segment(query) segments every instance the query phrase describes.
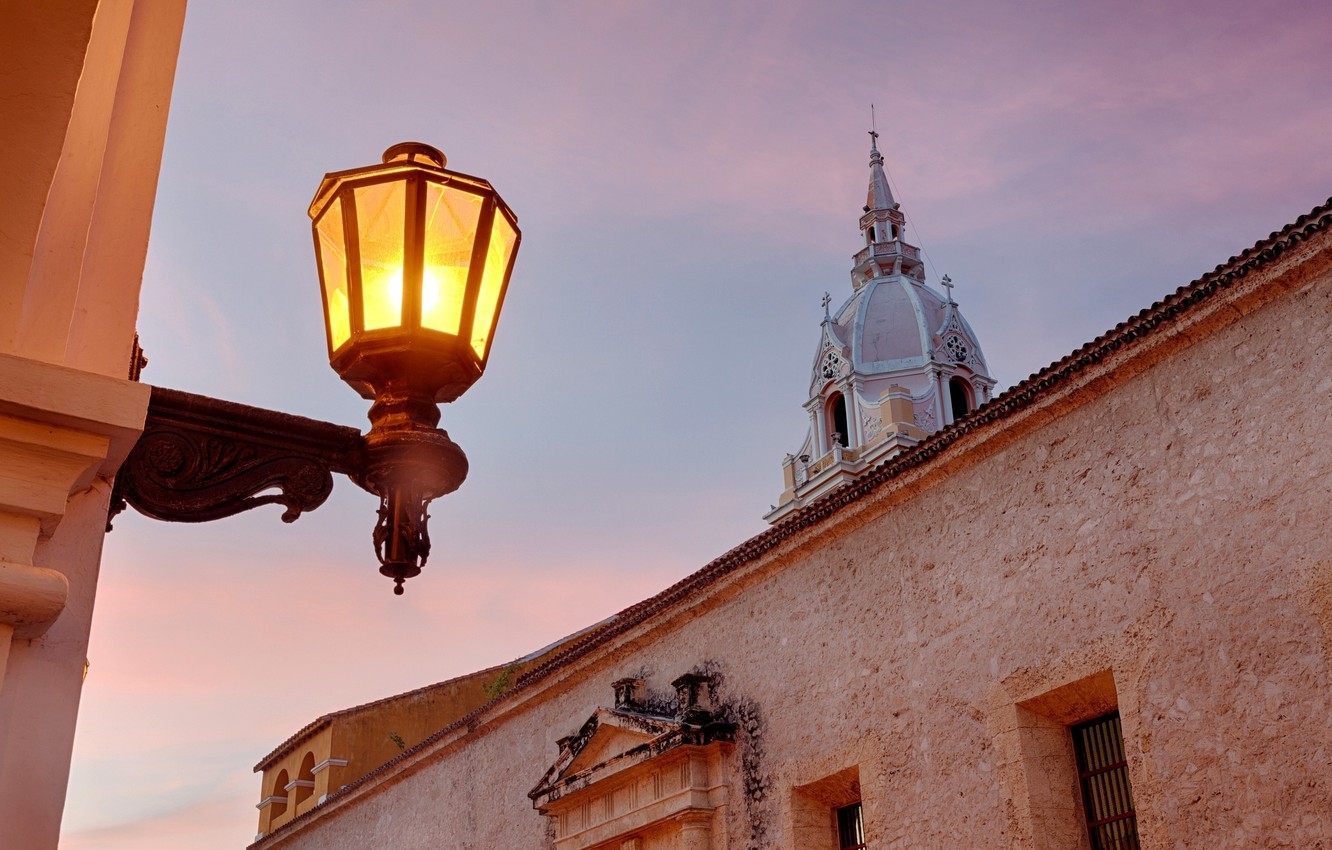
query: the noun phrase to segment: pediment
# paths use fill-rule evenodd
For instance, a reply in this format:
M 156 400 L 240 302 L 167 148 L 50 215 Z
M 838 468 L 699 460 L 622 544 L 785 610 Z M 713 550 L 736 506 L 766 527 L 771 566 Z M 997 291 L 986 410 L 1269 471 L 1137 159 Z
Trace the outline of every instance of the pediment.
M 681 724 L 672 718 L 618 709 L 599 708 L 583 725 L 578 734 L 562 740 L 560 756 L 548 769 L 532 795 L 540 795 L 581 774 L 611 772 L 618 761 L 630 763 L 636 755 L 646 756 L 653 743 L 680 732 Z
M 562 772 L 561 776 L 577 773 L 585 769 L 601 764 L 648 743 L 656 736 L 637 730 L 631 730 L 603 722 L 597 726 L 597 730 Z

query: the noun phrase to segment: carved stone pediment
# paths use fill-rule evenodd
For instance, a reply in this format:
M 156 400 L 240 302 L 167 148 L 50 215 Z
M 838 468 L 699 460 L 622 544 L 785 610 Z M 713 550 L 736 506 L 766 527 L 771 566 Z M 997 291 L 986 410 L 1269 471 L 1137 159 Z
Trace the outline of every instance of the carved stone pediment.
M 734 737 L 734 724 L 718 721 L 695 700 L 688 699 L 674 716 L 660 714 L 633 703 L 623 703 L 614 708 L 599 708 L 574 735 L 559 740 L 560 754 L 529 795 L 536 810 L 554 820 L 557 850 L 620 847 L 624 842 L 637 840 L 644 849 L 685 830 L 701 841 L 711 829 L 713 811 L 725 803 L 724 761 Z M 699 677 L 681 677 L 693 684 Z
M 603 766 L 610 768 L 622 761 L 621 757 L 648 745 L 656 738 L 671 731 L 672 724 L 648 715 L 637 715 L 610 709 L 599 709 L 583 728 L 589 732 L 575 753 L 571 748 L 568 764 L 560 772 L 560 777 L 568 777 Z

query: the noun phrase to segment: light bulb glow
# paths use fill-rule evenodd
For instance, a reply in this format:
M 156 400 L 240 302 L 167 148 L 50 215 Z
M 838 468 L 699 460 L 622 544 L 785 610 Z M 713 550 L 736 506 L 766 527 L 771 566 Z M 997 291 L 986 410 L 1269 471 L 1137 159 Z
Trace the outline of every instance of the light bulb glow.
M 401 324 L 403 312 L 403 276 L 401 256 L 383 266 L 370 269 L 363 267 L 362 293 L 364 328 L 370 330 L 395 327 Z
M 361 264 L 361 292 L 363 327 L 367 331 L 401 326 L 403 319 L 403 250 L 405 203 L 405 185 L 400 182 L 389 182 L 355 188 Z
M 421 325 L 425 327 L 455 335 L 459 332 L 462 309 L 468 274 L 467 267 L 449 266 L 426 267 L 423 276 L 421 311 Z

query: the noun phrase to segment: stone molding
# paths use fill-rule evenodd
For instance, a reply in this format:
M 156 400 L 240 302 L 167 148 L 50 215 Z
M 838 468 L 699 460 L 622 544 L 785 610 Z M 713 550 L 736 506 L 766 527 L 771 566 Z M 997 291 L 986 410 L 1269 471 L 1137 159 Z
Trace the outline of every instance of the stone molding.
M 0 386 L 5 386 L 5 397 L 0 400 L 0 468 L 7 472 L 0 480 L 0 637 L 6 645 L 11 637 L 27 639 L 41 635 L 64 609 L 69 584 L 58 564 L 38 566 L 33 563 L 37 543 L 53 534 L 63 518 L 69 497 L 113 476 L 139 436 L 147 407 L 149 388 L 139 384 L 0 353 Z M 0 646 L 0 659 L 7 657 L 7 646 Z
M 328 758 L 315 765 L 312 769 L 312 773 L 316 775 L 332 767 L 343 767 L 347 765 L 348 761 L 344 759 Z

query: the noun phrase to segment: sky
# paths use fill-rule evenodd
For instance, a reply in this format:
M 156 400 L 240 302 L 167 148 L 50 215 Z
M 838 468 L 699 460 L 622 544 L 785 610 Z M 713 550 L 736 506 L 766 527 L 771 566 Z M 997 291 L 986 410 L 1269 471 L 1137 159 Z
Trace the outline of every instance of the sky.
M 654 594 L 765 528 L 760 518 L 781 491 L 780 459 L 804 440 L 805 402 L 825 290 L 845 301 L 866 185 L 871 102 L 891 178 L 933 286 L 945 272 L 1003 390 L 1290 222 L 1332 195 L 1332 5 L 1315 2 L 693 2 L 345 2 L 341 0 L 194 0 L 186 18 L 143 285 L 139 329 L 149 359 L 144 381 L 364 428 L 367 405 L 328 368 L 307 208 L 324 173 L 375 163 L 389 144 L 416 139 L 444 149 L 452 168 L 489 179 L 517 214 L 524 238 L 485 377 L 443 413 L 441 424 L 471 459 L 467 483 L 432 506 L 432 559 L 400 598 L 378 572 L 370 538 L 376 500 L 342 478 L 328 504 L 286 526 L 276 506 L 205 525 L 168 525 L 126 512 L 106 541 L 61 848 L 240 848 L 254 838 L 260 784 L 250 768 L 275 745 L 318 715 L 514 659 Z

